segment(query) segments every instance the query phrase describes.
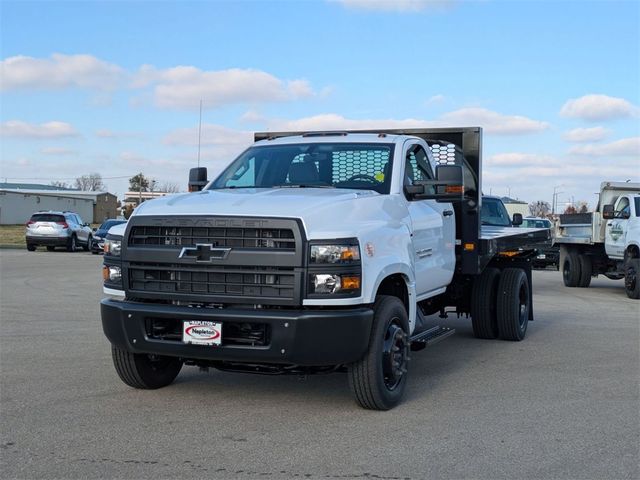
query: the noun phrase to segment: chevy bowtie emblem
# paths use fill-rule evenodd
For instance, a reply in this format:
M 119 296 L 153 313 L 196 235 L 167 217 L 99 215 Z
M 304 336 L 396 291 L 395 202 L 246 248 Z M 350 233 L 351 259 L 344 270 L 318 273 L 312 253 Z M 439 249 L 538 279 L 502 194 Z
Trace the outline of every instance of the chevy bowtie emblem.
M 211 244 L 196 244 L 196 247 L 183 247 L 178 258 L 183 259 L 193 259 L 197 262 L 211 262 L 214 260 L 223 260 L 227 258 L 232 248 L 225 248 L 215 247 Z

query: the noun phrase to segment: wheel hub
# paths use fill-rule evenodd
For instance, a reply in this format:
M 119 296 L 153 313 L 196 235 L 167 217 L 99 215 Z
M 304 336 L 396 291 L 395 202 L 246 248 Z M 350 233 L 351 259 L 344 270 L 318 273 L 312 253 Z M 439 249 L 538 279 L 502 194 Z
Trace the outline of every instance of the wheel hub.
M 398 386 L 407 371 L 408 353 L 409 344 L 407 335 L 401 327 L 393 321 L 388 326 L 384 339 L 383 348 L 383 372 L 385 384 L 390 391 Z

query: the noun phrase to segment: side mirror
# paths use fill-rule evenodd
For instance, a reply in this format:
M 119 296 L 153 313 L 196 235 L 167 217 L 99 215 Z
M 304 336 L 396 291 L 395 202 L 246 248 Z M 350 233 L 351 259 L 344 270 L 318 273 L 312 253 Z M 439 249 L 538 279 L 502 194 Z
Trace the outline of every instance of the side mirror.
M 614 217 L 614 207 L 613 203 L 608 205 L 604 205 L 602 215 L 603 219 L 613 219 Z
M 514 213 L 513 216 L 512 221 L 512 225 L 514 226 L 518 226 L 522 225 L 523 221 L 523 217 L 522 214 L 518 213 Z
M 189 179 L 188 188 L 189 192 L 201 191 L 208 182 L 207 177 L 207 167 L 198 167 L 190 169 L 189 175 Z
M 405 186 L 405 190 L 410 197 L 417 199 L 434 199 L 439 202 L 461 201 L 464 195 L 463 174 L 462 166 L 456 165 L 440 165 L 436 167 L 436 179 L 419 181 L 415 182 L 411 185 Z

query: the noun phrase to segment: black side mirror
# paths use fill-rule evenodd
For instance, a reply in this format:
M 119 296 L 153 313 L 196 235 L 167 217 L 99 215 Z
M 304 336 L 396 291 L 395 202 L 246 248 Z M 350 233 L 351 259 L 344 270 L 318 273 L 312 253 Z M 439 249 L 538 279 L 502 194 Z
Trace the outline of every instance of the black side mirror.
M 513 216 L 512 221 L 512 225 L 514 226 L 518 226 L 522 225 L 523 221 L 523 217 L 522 214 L 518 213 L 514 213 Z
M 602 215 L 603 219 L 613 219 L 614 217 L 614 207 L 613 203 L 608 205 L 604 205 Z
M 419 199 L 434 199 L 439 202 L 461 201 L 464 195 L 463 174 L 462 166 L 456 165 L 440 165 L 436 167 L 436 180 L 429 180 L 417 181 L 410 185 L 405 186 L 405 190 L 412 198 Z
M 189 192 L 201 191 L 208 182 L 207 177 L 207 167 L 198 167 L 190 169 L 189 175 L 189 179 L 188 188 Z

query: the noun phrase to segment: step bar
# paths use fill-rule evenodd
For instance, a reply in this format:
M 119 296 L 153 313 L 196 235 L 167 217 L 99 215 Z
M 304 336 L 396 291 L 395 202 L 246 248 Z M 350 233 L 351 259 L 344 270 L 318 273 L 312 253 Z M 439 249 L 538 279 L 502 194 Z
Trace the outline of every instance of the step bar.
M 431 346 L 447 338 L 455 333 L 455 329 L 447 327 L 435 326 L 410 337 L 411 347 L 413 351 L 421 350 L 429 346 Z

